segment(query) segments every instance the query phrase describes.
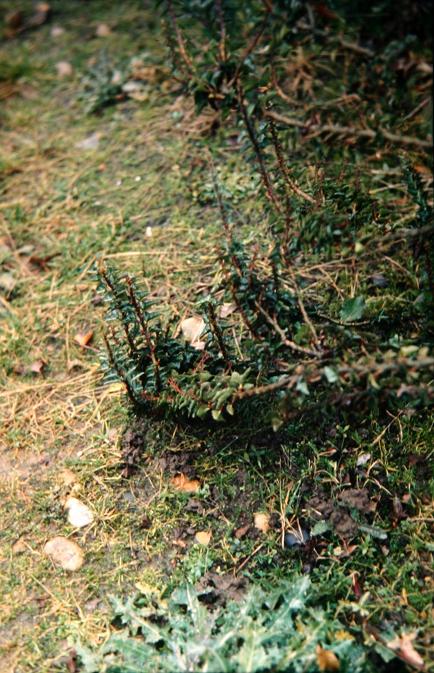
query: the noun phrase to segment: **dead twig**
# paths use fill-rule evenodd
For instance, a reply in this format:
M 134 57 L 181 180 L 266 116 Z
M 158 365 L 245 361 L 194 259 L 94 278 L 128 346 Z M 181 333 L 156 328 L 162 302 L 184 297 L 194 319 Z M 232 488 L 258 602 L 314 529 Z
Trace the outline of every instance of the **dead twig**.
M 282 344 L 288 347 L 292 350 L 312 357 L 317 357 L 321 354 L 317 351 L 311 350 L 297 344 L 293 340 L 288 339 L 283 329 L 281 328 L 276 319 L 272 318 L 263 308 L 257 301 L 256 306 L 261 313 L 263 314 L 267 321 L 275 330 L 282 340 Z
M 265 162 L 253 125 L 246 108 L 243 97 L 243 91 L 240 83 L 237 81 L 236 86 L 239 106 L 247 131 L 255 152 L 259 166 L 260 172 L 267 196 L 274 206 L 280 215 L 282 212 L 282 207 L 277 197 L 269 174 Z
M 172 0 L 168 0 L 168 12 L 172 28 L 175 34 L 179 52 L 181 57 L 190 73 L 194 72 L 193 64 L 188 54 L 183 36 L 178 24 L 174 10 Z
M 264 1 L 265 9 L 265 15 L 263 20 L 257 32 L 253 37 L 241 55 L 240 59 L 235 71 L 234 75 L 228 84 L 228 88 L 238 81 L 239 75 L 242 67 L 245 61 L 254 49 L 260 40 L 264 32 L 266 27 L 272 10 L 272 6 L 270 1 Z
M 215 5 L 217 17 L 220 25 L 220 30 L 219 53 L 220 60 L 223 64 L 226 60 L 226 30 L 224 13 L 222 5 L 222 0 L 215 0 Z
M 349 127 L 333 124 L 309 124 L 300 120 L 288 117 L 279 113 L 272 111 L 266 111 L 265 116 L 285 125 L 308 130 L 318 135 L 329 133 L 334 135 L 371 140 L 378 140 L 384 138 L 394 143 L 408 146 L 412 145 L 423 148 L 430 149 L 432 146 L 432 139 L 429 135 L 427 140 L 405 135 L 398 135 L 380 127 L 376 130 L 372 129 L 362 129 L 354 127 Z
M 287 191 L 292 191 L 305 200 L 315 205 L 315 199 L 301 189 L 290 176 L 288 167 L 283 155 L 282 147 L 278 137 L 274 122 L 270 117 L 270 130 L 277 160 Z M 287 214 L 287 218 L 289 218 L 289 214 Z
M 261 543 L 258 547 L 256 547 L 252 553 L 236 568 L 234 570 L 234 574 L 235 574 L 239 573 L 252 558 L 265 546 L 265 543 Z
M 434 357 L 428 357 L 417 360 L 410 360 L 406 358 L 400 358 L 394 362 L 380 364 L 376 363 L 364 366 L 355 364 L 351 366 L 336 367 L 336 372 L 339 376 L 354 373 L 360 377 L 370 375 L 380 375 L 404 368 L 417 370 L 434 368 Z M 306 365 L 298 364 L 293 367 L 298 370 L 295 374 L 284 376 L 279 380 L 270 384 L 246 390 L 237 391 L 236 398 L 241 399 L 265 394 L 269 394 L 284 388 L 291 388 L 296 384 L 300 377 L 307 373 L 311 379 L 319 380 L 324 376 L 324 372 L 322 368 L 310 369 Z

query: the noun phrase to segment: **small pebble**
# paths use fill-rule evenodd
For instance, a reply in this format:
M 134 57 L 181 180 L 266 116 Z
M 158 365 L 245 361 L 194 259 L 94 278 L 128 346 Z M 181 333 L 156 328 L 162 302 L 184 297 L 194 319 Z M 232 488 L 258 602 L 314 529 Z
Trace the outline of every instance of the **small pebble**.
M 383 288 L 388 287 L 389 283 L 387 279 L 384 275 L 380 274 L 372 274 L 371 277 L 372 284 L 376 287 Z
M 57 38 L 63 35 L 65 31 L 64 30 L 61 26 L 55 25 L 54 25 L 51 30 L 50 33 L 51 37 L 56 38 Z
M 309 533 L 305 529 L 301 528 L 300 530 L 295 533 L 291 533 L 289 532 L 285 533 L 284 538 L 284 547 L 292 549 L 297 549 L 305 545 L 309 541 L 310 537 Z

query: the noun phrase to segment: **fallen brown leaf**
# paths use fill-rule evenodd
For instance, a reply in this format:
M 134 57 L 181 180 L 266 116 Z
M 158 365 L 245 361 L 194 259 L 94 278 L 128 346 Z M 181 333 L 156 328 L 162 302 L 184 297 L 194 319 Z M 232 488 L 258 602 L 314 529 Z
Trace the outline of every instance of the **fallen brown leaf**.
M 7 294 L 11 293 L 14 289 L 16 285 L 17 281 L 11 273 L 6 272 L 0 274 L 0 289 L 4 290 Z
M 35 8 L 36 10 L 35 14 L 29 19 L 28 24 L 29 27 L 36 27 L 42 25 L 47 21 L 51 11 L 50 3 L 44 2 L 37 3 Z
M 221 305 L 219 312 L 219 316 L 222 318 L 225 318 L 232 314 L 236 309 L 236 305 L 233 303 L 226 303 L 226 302 Z
M 199 316 L 193 316 L 193 317 L 185 319 L 181 321 L 180 326 L 182 333 L 184 337 L 191 345 L 191 346 L 197 350 L 204 350 L 205 346 L 205 342 L 200 340 L 199 338 L 203 331 L 205 327 L 205 323 L 203 319 Z
M 74 339 L 76 343 L 83 348 L 86 348 L 89 344 L 93 338 L 94 333 L 93 330 L 91 330 L 85 333 L 79 333 L 74 336 Z
M 260 512 L 256 512 L 254 515 L 254 526 L 259 530 L 265 533 L 269 530 L 269 525 L 270 517 L 268 513 Z
M 80 547 L 73 541 L 61 536 L 57 536 L 49 540 L 45 545 L 43 551 L 45 555 L 51 558 L 54 563 L 60 566 L 64 569 L 72 572 L 77 570 L 83 565 L 84 559 L 84 554 Z
M 181 473 L 171 479 L 171 483 L 175 488 L 177 490 L 188 493 L 196 493 L 200 488 L 200 482 L 195 479 L 190 479 Z
M 405 660 L 410 665 L 418 669 L 424 669 L 424 662 L 422 658 L 414 648 L 413 643 L 417 634 L 414 632 L 410 633 L 402 633 L 402 635 L 386 643 L 388 647 L 399 654 L 401 658 Z
M 45 362 L 41 359 L 39 359 L 35 361 L 30 365 L 30 372 L 37 374 L 42 374 L 46 366 L 46 362 Z
M 240 527 L 235 530 L 234 535 L 237 539 L 240 539 L 244 537 L 247 533 L 250 528 L 250 525 L 248 524 L 244 526 L 242 526 Z
M 12 552 L 15 554 L 19 554 L 23 553 L 27 551 L 27 547 L 24 541 L 24 539 L 20 537 L 13 545 L 12 548 Z
M 320 671 L 338 671 L 340 668 L 340 663 L 336 655 L 330 650 L 324 649 L 318 644 L 316 650 L 316 655 L 318 667 Z
M 206 546 L 208 545 L 211 539 L 211 533 L 207 531 L 201 531 L 196 533 L 195 538 L 198 543 L 203 545 Z

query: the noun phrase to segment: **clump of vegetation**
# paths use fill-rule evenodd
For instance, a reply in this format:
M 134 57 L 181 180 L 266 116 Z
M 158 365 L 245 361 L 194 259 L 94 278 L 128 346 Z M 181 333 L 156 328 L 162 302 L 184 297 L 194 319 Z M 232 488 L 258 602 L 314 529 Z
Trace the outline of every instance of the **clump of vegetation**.
M 397 567 L 396 549 L 404 543 L 405 522 L 390 533 L 390 503 L 378 508 L 375 523 L 360 516 L 377 508 L 359 502 L 348 512 L 334 502 L 344 500 L 343 479 L 360 498 L 369 477 L 351 456 L 355 445 L 375 448 L 394 419 L 415 417 L 424 428 L 424 412 L 433 403 L 433 213 L 426 182 L 421 180 L 419 158 L 429 144 L 421 132 L 423 121 L 414 112 L 422 103 L 400 80 L 399 69 L 416 61 L 410 50 L 423 30 L 415 18 L 415 34 L 366 35 L 364 22 L 344 38 L 346 8 L 336 4 L 324 10 L 292 2 L 247 3 L 170 1 L 163 3 L 174 81 L 195 100 L 196 111 L 214 115 L 210 135 L 201 141 L 209 157 L 189 173 L 189 190 L 221 224 L 222 242 L 215 253 L 213 278 L 200 293 L 193 314 L 181 320 L 170 317 L 138 279 L 102 263 L 98 285 L 107 305 L 107 379 L 123 381 L 136 414 L 163 413 L 180 418 L 225 421 L 240 439 L 250 432 L 252 453 L 256 435 L 271 425 L 288 449 L 298 482 L 293 495 L 297 506 L 282 505 L 281 530 L 282 550 L 294 541 L 324 596 L 331 597 L 330 610 L 313 629 L 313 602 L 285 627 L 287 635 L 294 623 L 309 641 L 280 642 L 273 622 L 286 607 L 285 589 L 256 594 L 254 614 L 249 601 L 214 612 L 205 637 L 196 616 L 205 612 L 193 592 L 182 617 L 190 626 L 178 634 L 177 605 L 171 598 L 161 612 L 144 597 L 137 599 L 159 634 L 153 643 L 139 630 L 114 635 L 100 655 L 105 666 L 140 668 L 159 651 L 157 666 L 214 670 L 380 670 L 396 655 L 413 666 L 423 665 L 406 629 L 400 637 L 391 632 L 398 621 L 389 606 L 370 621 L 369 589 L 363 594 L 356 577 L 368 558 L 387 574 Z M 343 622 L 372 637 L 370 648 L 345 640 L 346 653 L 336 641 L 336 608 L 344 598 L 330 582 L 331 574 L 347 592 L 345 601 L 357 596 Z M 235 643 L 229 637 L 233 616 L 271 635 L 263 642 L 259 633 Z M 243 180 L 228 181 L 231 146 L 243 157 L 236 167 Z M 258 556 L 252 577 L 268 577 L 271 555 Z M 377 161 L 385 152 L 390 163 L 372 171 L 372 153 Z M 335 475 L 333 488 L 323 483 L 319 474 Z M 396 126 L 398 107 L 411 121 Z M 249 652 L 250 668 L 240 664 L 241 652 Z M 389 3 L 377 3 L 374 9 L 391 13 Z M 357 535 L 367 536 L 359 546 L 347 543 Z M 386 540 L 394 554 L 384 562 Z M 426 75 L 414 73 L 423 91 Z M 270 467 L 267 477 L 273 484 L 279 479 Z M 308 431 L 305 423 L 315 417 L 319 422 Z M 318 656 L 323 650 L 331 652 L 328 662 Z M 258 457 L 258 470 L 264 471 L 263 455 Z M 291 516 L 298 517 L 295 529 L 288 522 Z M 261 652 L 248 648 L 255 640 Z M 316 493 L 310 503 L 305 492 Z M 320 538 L 330 533 L 332 543 Z
M 130 276 L 121 276 L 114 268 L 100 268 L 101 290 L 108 304 L 107 321 L 113 323 L 106 337 L 109 375 L 123 381 L 135 407 L 165 407 L 192 417 L 221 419 L 254 398 L 260 398 L 275 428 L 296 412 L 310 407 L 365 401 L 372 406 L 393 398 L 395 405 L 429 403 L 432 393 L 429 383 L 434 363 L 426 333 L 426 308 L 429 304 L 431 247 L 424 228 L 431 214 L 423 192 L 410 171 L 410 188 L 420 202 L 414 229 L 394 232 L 381 241 L 383 250 L 397 245 L 398 239 L 420 241 L 427 262 L 424 294 L 417 300 L 419 291 L 407 292 L 405 321 L 386 322 L 387 312 L 394 312 L 393 304 L 380 310 L 381 294 L 372 295 L 374 265 L 380 257 L 374 251 L 358 255 L 356 251 L 341 260 L 343 275 L 356 263 L 359 276 L 364 275 L 358 295 L 341 298 L 341 293 L 304 279 L 306 267 L 304 232 L 311 238 L 313 225 L 318 229 L 317 241 L 321 241 L 323 222 L 334 208 L 333 197 L 325 200 L 325 205 L 309 204 L 304 220 L 294 223 L 291 214 L 285 214 L 279 188 L 266 181 L 273 191 L 275 211 L 270 218 L 273 229 L 266 247 L 256 244 L 249 249 L 235 235 L 228 211 L 220 200 L 226 243 L 218 260 L 220 281 L 198 305 L 199 317 L 193 318 L 195 334 L 182 339 L 177 327 L 160 319 L 155 304 Z M 359 213 L 366 212 L 366 195 L 350 192 L 354 238 L 361 236 L 357 224 Z M 317 245 L 316 266 L 326 269 L 330 257 L 329 242 L 325 236 L 325 242 Z M 358 244 L 363 251 L 371 241 L 363 239 Z
M 311 605 L 309 599 L 309 579 L 305 577 L 289 583 L 281 583 L 277 588 L 265 591 L 256 586 L 240 602 L 230 601 L 225 608 L 210 610 L 207 606 L 207 594 L 200 593 L 190 586 L 177 589 L 167 598 L 150 593 L 129 598 L 126 602 L 114 600 L 115 622 L 120 627 L 97 652 L 91 652 L 79 646 L 78 651 L 85 673 L 130 673 L 196 671 L 243 673 L 269 670 L 293 673 L 323 670 L 366 673 L 376 670 L 368 661 L 365 652 L 341 623 L 325 611 Z
M 406 229 L 393 225 L 394 208 L 373 198 L 362 180 L 343 170 L 316 168 L 316 175 L 308 181 L 305 175 L 294 177 L 288 157 L 291 138 L 281 130 L 282 115 L 273 112 L 274 101 L 292 104 L 284 88 L 288 84 L 287 59 L 294 61 L 292 42 L 297 31 L 312 31 L 314 18 L 299 2 L 249 3 L 240 7 L 230 2 L 183 2 L 165 4 L 174 75 L 194 97 L 198 108 L 206 104 L 233 116 L 246 158 L 246 170 L 253 158 L 263 186 L 256 211 L 266 225 L 261 242 L 250 243 L 240 234 L 240 214 L 224 199 L 211 161 L 209 169 L 214 175 L 214 199 L 220 215 L 225 243 L 216 258 L 216 282 L 198 302 L 195 337 L 182 341 L 178 326 L 160 320 L 157 308 L 132 277 L 122 277 L 112 268 L 100 269 L 100 288 L 108 303 L 107 319 L 112 323 L 107 338 L 109 376 L 123 380 L 135 407 L 157 406 L 199 418 L 210 416 L 219 421 L 254 400 L 262 399 L 261 407 L 275 428 L 302 409 L 364 401 L 368 406 L 425 404 L 432 399 L 429 307 L 432 303 L 432 210 L 417 174 L 406 167 L 407 192 L 413 200 Z M 384 260 L 391 252 L 416 280 L 396 294 L 384 291 L 390 282 L 381 274 Z M 313 63 L 302 62 L 294 76 L 310 86 L 295 92 L 301 105 L 314 96 Z M 318 131 L 363 139 L 365 135 L 352 128 L 327 125 Z M 386 78 L 391 62 L 389 43 L 379 61 Z M 336 281 L 330 282 L 330 270 L 338 269 Z M 329 39 L 329 32 L 320 31 L 319 41 Z M 403 145 L 420 141 L 402 136 Z M 333 12 L 320 21 L 339 19 Z M 406 254 L 409 246 L 414 250 L 413 258 Z

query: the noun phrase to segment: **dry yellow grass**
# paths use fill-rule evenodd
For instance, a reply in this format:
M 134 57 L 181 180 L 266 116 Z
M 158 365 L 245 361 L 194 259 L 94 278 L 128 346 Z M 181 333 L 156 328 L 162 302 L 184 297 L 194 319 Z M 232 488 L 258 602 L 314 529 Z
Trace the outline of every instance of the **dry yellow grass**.
M 1 58 L 23 60 L 30 46 L 34 53 L 34 68 L 2 103 L 1 166 L 3 181 L 0 209 L 0 239 L 3 271 L 14 283 L 13 291 L 0 293 L 0 348 L 2 365 L 0 407 L 1 568 L 2 588 L 0 639 L 2 671 L 51 671 L 53 659 L 60 655 L 66 634 L 95 641 L 103 638 L 107 624 L 105 594 L 120 592 L 138 582 L 158 579 L 159 569 L 148 564 L 146 537 L 132 540 L 131 517 L 122 501 L 120 468 L 119 433 L 125 421 L 122 387 L 102 385 L 98 356 L 100 341 L 99 308 L 93 304 L 95 284 L 90 272 L 98 258 L 106 257 L 131 270 L 145 269 L 154 279 L 153 289 L 165 305 L 176 303 L 178 312 L 187 309 L 189 289 L 183 297 L 173 276 L 189 276 L 207 263 L 200 256 L 202 231 L 185 220 L 179 188 L 179 176 L 190 138 L 202 131 L 206 118 L 193 123 L 193 109 L 182 100 L 161 102 L 158 91 L 145 106 L 127 102 L 102 118 L 86 117 L 76 95 L 80 88 L 80 70 L 70 82 L 56 79 L 55 62 L 64 58 L 79 61 L 86 70 L 86 60 L 99 52 L 101 44 L 76 40 L 88 18 L 66 12 L 57 16 L 67 30 L 63 43 L 51 39 L 48 25 L 29 36 L 26 42 L 18 40 L 2 48 Z M 79 542 L 85 553 L 85 565 L 76 574 L 68 574 L 53 565 L 42 553 L 44 543 L 53 535 L 66 535 Z M 71 488 L 96 511 L 96 522 L 82 532 L 75 532 L 67 523 L 62 503 Z M 134 55 L 126 27 L 106 40 L 122 55 Z M 101 145 L 93 151 L 83 151 L 76 144 L 98 130 Z M 134 2 L 121 13 L 124 24 L 144 20 Z M 173 183 L 176 208 L 163 200 L 162 178 Z M 155 495 L 165 488 L 161 472 L 148 476 Z M 86 348 L 80 347 L 74 336 L 91 330 L 95 335 Z M 75 475 L 74 484 L 66 486 L 62 481 L 65 468 Z M 26 99 L 24 85 L 32 87 L 32 100 Z M 174 112 L 182 115 L 182 123 L 173 123 Z M 152 237 L 145 236 L 146 226 L 152 226 Z

